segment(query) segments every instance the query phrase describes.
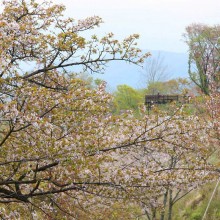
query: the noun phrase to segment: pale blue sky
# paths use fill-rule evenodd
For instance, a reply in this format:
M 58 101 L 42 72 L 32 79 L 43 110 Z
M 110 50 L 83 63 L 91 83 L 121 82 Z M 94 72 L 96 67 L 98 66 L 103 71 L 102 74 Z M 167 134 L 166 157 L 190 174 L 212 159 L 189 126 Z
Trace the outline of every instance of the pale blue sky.
M 179 52 L 186 52 L 187 48 L 183 40 L 182 35 L 186 26 L 192 23 L 197 23 L 216 24 L 220 22 L 220 0 L 106 0 L 55 0 L 52 2 L 63 3 L 67 7 L 66 15 L 76 18 L 84 18 L 90 16 L 97 15 L 103 18 L 104 22 L 97 32 L 100 35 L 110 32 L 115 33 L 117 37 L 121 38 L 133 33 L 137 33 L 141 35 L 139 42 L 139 46 L 143 49 L 160 50 Z

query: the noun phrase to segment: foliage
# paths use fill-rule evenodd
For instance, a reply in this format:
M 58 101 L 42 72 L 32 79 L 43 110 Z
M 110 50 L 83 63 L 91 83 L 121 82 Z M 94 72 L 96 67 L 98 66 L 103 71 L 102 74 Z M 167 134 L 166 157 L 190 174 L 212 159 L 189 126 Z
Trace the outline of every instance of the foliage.
M 70 67 L 82 67 L 82 71 L 101 72 L 108 61 L 115 60 L 127 61 L 136 64 L 140 64 L 148 54 L 142 55 L 140 50 L 134 45 L 138 35 L 133 35 L 120 42 L 114 39 L 112 33 L 100 39 L 95 35 L 88 40 L 81 36 L 81 32 L 92 29 L 101 23 L 101 18 L 93 17 L 75 22 L 74 18 L 63 18 L 64 6 L 54 5 L 46 1 L 40 4 L 33 0 L 5 0 L 4 9 L 0 17 L 0 116 L 0 191 L 0 214 L 2 219 L 92 219 L 121 218 L 119 208 L 127 209 L 130 205 L 135 211 L 126 213 L 129 218 L 139 214 L 140 209 L 136 208 L 137 204 L 142 208 L 141 212 L 153 220 L 156 209 L 163 217 L 166 204 L 161 199 L 166 194 L 167 190 L 173 190 L 172 205 L 183 196 L 185 192 L 216 178 L 216 168 L 207 161 L 212 151 L 212 143 L 207 136 L 211 134 L 216 138 L 216 131 L 210 132 L 215 123 L 208 127 L 206 122 L 195 116 L 189 116 L 180 108 L 173 107 L 172 115 L 165 112 L 156 112 L 148 117 L 145 107 L 140 108 L 141 120 L 137 119 L 130 110 L 118 115 L 111 114 L 112 97 L 105 90 L 105 84 L 101 83 L 94 88 L 80 78 L 75 77 Z M 30 69 L 24 68 L 24 64 L 30 65 Z
M 219 82 L 219 73 L 220 65 L 219 67 L 220 57 L 219 51 L 220 41 L 220 25 L 210 26 L 202 24 L 192 24 L 186 28 L 185 39 L 186 42 L 189 47 L 189 73 L 190 77 L 195 84 L 200 88 L 203 93 L 207 95 L 210 93 L 209 88 L 209 80 L 207 77 L 209 66 L 212 66 L 213 70 L 215 74 L 211 76 L 214 80 Z M 194 66 L 197 68 L 193 71 Z
M 192 93 L 193 90 L 190 83 L 187 79 L 183 78 L 179 78 L 175 79 L 172 79 L 164 82 L 160 81 L 149 83 L 149 84 L 146 90 L 146 94 L 150 95 L 155 94 L 155 95 L 159 93 L 164 95 L 168 95 L 183 94 Z
M 116 92 L 112 95 L 114 95 L 113 103 L 114 101 L 114 107 L 113 111 L 116 113 L 120 113 L 121 111 L 132 110 L 136 112 L 138 112 L 140 104 L 141 105 L 143 105 L 144 101 L 144 96 L 140 91 L 136 90 L 131 87 L 127 85 L 118 85 L 117 88 Z

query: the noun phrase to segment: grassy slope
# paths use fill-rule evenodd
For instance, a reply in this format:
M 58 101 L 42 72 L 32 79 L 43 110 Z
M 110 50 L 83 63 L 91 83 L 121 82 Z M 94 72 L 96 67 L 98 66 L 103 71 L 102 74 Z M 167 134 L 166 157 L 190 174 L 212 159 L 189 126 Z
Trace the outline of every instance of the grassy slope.
M 216 183 L 210 183 L 192 192 L 184 198 L 174 205 L 173 220 L 202 220 L 205 211 L 212 193 L 215 187 Z M 220 183 L 208 210 L 205 220 L 220 220 L 220 198 L 219 200 L 220 194 Z

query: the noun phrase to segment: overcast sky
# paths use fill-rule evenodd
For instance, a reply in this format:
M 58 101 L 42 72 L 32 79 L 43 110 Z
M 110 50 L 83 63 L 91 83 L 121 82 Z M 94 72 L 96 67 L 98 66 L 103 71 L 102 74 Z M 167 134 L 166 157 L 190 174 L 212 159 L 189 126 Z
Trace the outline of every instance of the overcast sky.
M 57 3 L 63 3 L 67 7 L 66 15 L 76 18 L 84 18 L 90 16 L 97 15 L 103 18 L 104 22 L 97 32 L 99 35 L 111 32 L 115 33 L 120 38 L 125 37 L 130 34 L 137 33 L 141 35 L 139 42 L 139 46 L 143 49 L 160 50 L 179 52 L 186 52 L 187 48 L 183 40 L 182 35 L 186 26 L 192 23 L 197 23 L 216 24 L 220 22 L 220 0 L 53 0 Z

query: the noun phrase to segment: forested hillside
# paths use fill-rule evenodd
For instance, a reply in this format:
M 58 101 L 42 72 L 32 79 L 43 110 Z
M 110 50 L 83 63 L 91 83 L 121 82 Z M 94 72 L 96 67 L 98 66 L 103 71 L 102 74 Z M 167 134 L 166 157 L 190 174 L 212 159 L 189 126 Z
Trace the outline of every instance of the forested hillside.
M 6 0 L 1 3 L 3 8 L 0 17 L 0 219 L 11 220 L 35 220 L 39 219 L 52 220 L 120 220 L 137 219 L 142 220 L 207 219 L 219 219 L 219 201 L 215 197 L 218 192 L 220 173 L 219 167 L 220 125 L 220 55 L 219 51 L 220 25 L 191 24 L 185 29 L 184 39 L 189 48 L 189 78 L 179 77 L 170 78 L 168 69 L 161 57 L 151 58 L 150 52 L 143 52 L 137 45 L 139 34 L 130 35 L 119 41 L 112 32 L 100 36 L 91 34 L 103 22 L 100 17 L 94 16 L 79 20 L 64 15 L 65 6 L 45 0 Z M 125 62 L 135 66 L 143 66 L 145 70 L 146 84 L 139 90 L 123 83 L 110 93 L 105 81 L 93 78 L 94 74 L 104 74 L 107 65 L 113 62 L 119 70 Z M 162 102 L 152 101 L 149 109 L 144 102 L 145 95 L 174 95 L 179 97 L 176 101 Z M 115 70 L 112 74 L 119 74 Z

